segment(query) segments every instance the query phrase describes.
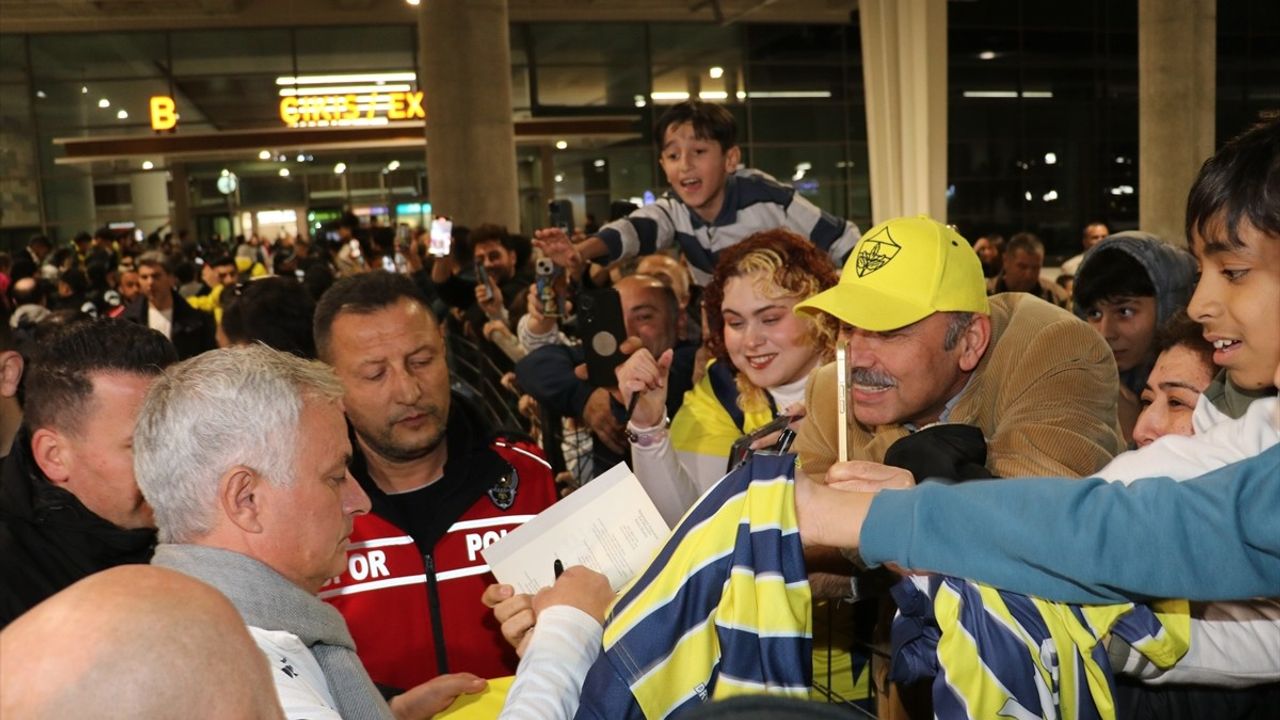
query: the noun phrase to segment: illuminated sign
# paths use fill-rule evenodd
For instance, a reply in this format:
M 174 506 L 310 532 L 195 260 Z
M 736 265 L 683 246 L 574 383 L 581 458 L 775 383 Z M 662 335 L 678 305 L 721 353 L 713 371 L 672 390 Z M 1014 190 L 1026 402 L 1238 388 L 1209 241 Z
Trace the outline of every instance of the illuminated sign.
M 171 97 L 165 96 L 151 96 L 150 101 L 150 115 L 151 125 L 154 130 L 161 131 L 173 129 L 177 125 L 178 118 L 175 101 Z
M 279 102 L 279 112 L 281 120 L 290 127 L 314 127 L 385 124 L 390 121 L 425 119 L 423 104 L 423 93 L 419 91 L 385 93 L 301 96 L 284 97 Z

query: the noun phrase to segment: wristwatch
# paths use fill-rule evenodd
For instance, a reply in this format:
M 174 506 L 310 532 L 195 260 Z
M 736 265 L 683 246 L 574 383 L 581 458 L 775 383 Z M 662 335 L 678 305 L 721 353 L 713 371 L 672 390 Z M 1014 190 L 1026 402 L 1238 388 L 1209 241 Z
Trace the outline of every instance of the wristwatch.
M 669 418 L 664 414 L 663 422 L 653 427 L 639 427 L 628 421 L 625 431 L 626 436 L 631 443 L 637 447 L 646 448 L 656 446 L 666 438 L 670 424 Z

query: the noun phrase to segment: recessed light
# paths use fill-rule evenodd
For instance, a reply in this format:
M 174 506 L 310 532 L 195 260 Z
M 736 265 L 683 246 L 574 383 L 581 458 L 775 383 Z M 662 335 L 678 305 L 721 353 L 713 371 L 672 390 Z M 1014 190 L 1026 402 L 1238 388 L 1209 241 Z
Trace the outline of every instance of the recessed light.
M 117 115 L 116 113 L 117 118 L 121 120 L 128 119 L 129 115 L 127 111 L 123 108 L 118 110 Z
M 268 160 L 272 158 L 272 153 L 268 150 L 263 150 L 258 154 L 259 160 Z
M 110 107 L 110 101 L 106 98 L 101 98 L 98 102 L 98 107 L 104 109 Z
M 277 174 L 281 177 L 288 177 L 290 174 L 290 170 L 287 168 L 280 168 Z
M 555 143 L 555 147 L 560 150 L 568 149 L 568 144 L 565 140 L 560 140 Z
M 154 168 L 153 161 L 147 160 L 142 162 L 141 166 L 143 170 L 150 170 Z

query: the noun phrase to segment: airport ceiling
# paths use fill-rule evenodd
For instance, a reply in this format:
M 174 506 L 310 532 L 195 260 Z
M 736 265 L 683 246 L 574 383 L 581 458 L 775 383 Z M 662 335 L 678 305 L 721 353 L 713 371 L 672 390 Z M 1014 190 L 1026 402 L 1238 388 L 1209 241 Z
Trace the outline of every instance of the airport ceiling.
M 0 0 L 0 32 L 65 32 L 258 27 L 295 27 L 379 23 L 410 23 L 418 9 L 401 0 Z M 590 21 L 629 21 L 734 23 L 739 22 L 765 22 L 844 23 L 857 6 L 857 0 L 509 0 L 509 16 L 513 22 Z

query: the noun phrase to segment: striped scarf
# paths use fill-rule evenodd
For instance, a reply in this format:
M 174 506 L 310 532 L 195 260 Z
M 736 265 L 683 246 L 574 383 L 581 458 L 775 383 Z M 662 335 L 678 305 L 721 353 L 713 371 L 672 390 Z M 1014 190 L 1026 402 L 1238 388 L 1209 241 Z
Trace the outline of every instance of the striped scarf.
M 603 637 L 603 652 L 589 672 L 582 691 L 578 718 L 666 718 L 708 700 L 762 693 L 807 698 L 812 680 L 811 599 L 795 512 L 793 476 L 794 456 L 757 456 L 719 482 L 686 514 L 648 568 L 625 589 L 609 612 Z
M 931 576 L 925 593 L 908 580 L 893 589 L 903 615 L 895 621 L 894 680 L 907 683 L 933 674 L 934 716 L 943 720 L 970 718 L 1002 718 L 1060 720 L 1115 718 L 1114 681 L 1103 638 L 1110 633 L 1125 640 L 1159 667 L 1169 668 L 1187 651 L 1190 631 L 1187 601 L 1164 601 L 1151 604 L 1076 605 L 1049 601 L 996 589 L 980 583 L 946 576 Z M 899 647 L 901 623 L 928 621 L 931 610 L 937 630 L 913 637 L 909 647 Z

